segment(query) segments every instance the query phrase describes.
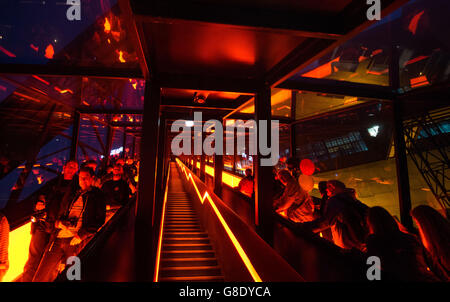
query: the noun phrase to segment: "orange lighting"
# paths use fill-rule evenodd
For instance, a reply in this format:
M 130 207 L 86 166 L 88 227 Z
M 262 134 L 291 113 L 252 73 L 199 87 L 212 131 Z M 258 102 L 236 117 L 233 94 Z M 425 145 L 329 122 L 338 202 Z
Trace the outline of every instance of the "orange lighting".
M 341 57 L 337 57 L 337 58 L 328 62 L 306 73 L 302 74 L 303 77 L 319 78 L 323 78 L 328 76 L 331 75 L 332 71 L 332 63 L 334 62 L 338 62 L 340 58 Z
M 44 56 L 49 59 L 53 59 L 54 53 L 54 49 L 52 45 L 53 44 L 49 44 L 46 48 L 45 50 L 45 54 Z
M 12 57 L 16 57 L 16 55 L 2 47 L 1 45 L 0 47 L 0 51 L 1 51 L 7 55 L 7 56 Z
M 9 252 L 9 262 L 10 260 L 9 268 L 6 274 L 3 279 L 3 282 L 10 282 L 15 280 L 19 275 L 23 273 L 23 269 L 26 262 L 28 258 L 29 246 L 31 239 L 31 222 L 30 222 L 10 232 L 8 254 Z
M 108 19 L 109 18 L 105 18 L 104 28 L 104 32 L 107 33 L 109 33 L 111 29 L 111 25 Z
M 238 186 L 239 182 L 243 179 L 240 177 L 239 177 L 227 172 L 223 172 L 222 175 L 222 182 L 229 186 L 233 188 Z M 214 176 L 214 168 L 210 166 L 206 165 L 205 166 L 205 173 L 211 176 Z
M 200 169 L 200 162 L 197 162 L 196 165 L 197 168 Z
M 30 44 L 30 46 L 34 51 L 38 52 L 39 48 L 39 47 L 32 44 Z
M 161 219 L 160 230 L 159 238 L 158 243 L 158 248 L 157 252 L 155 268 L 156 268 L 154 275 L 154 282 L 158 282 L 159 275 L 160 259 L 161 251 L 162 247 L 162 243 L 163 231 L 165 214 L 166 204 L 168 192 L 168 183 L 170 176 L 170 168 L 167 177 L 165 194 L 163 204 L 163 210 Z
M 412 18 L 410 23 L 408 27 L 409 31 L 414 35 L 415 35 L 417 30 L 418 24 L 418 23 L 420 19 L 424 13 L 426 11 L 421 11 Z
M 420 76 L 412 79 L 410 79 L 411 87 L 414 88 L 427 85 L 430 84 L 427 79 L 426 76 Z
M 51 84 L 47 81 L 38 76 L 34 75 L 32 75 L 32 77 L 38 80 L 47 85 Z
M 123 51 L 119 51 L 119 61 L 123 63 L 127 62 L 126 61 L 123 57 Z
M 190 179 L 193 185 L 202 204 L 203 204 L 205 199 L 207 199 L 226 232 L 236 249 L 247 269 L 255 282 L 263 282 L 253 266 L 250 260 L 237 239 L 231 230 L 218 209 L 207 191 L 206 190 L 202 198 L 201 195 L 193 178 L 191 173 L 188 174 L 186 171 L 187 169 L 178 158 L 177 161 L 178 164 L 185 174 L 187 181 Z

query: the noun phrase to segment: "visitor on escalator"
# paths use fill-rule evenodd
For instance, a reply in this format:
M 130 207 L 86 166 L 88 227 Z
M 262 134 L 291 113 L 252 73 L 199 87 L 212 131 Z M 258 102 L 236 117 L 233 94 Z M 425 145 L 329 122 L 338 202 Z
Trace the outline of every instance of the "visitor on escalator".
M 98 230 L 104 224 L 106 215 L 105 196 L 101 190 L 92 186 L 94 174 L 93 170 L 87 167 L 82 167 L 79 173 L 79 182 L 80 188 L 73 198 L 61 205 L 58 214 L 56 215 L 55 230 L 50 241 L 49 246 L 46 250 L 33 281 L 44 282 L 49 282 L 54 280 L 59 272 L 63 270 L 68 257 L 77 255 L 87 242 Z
M 9 246 L 9 234 L 10 230 L 8 221 L 6 217 L 0 212 L 0 283 L 8 270 L 9 266 L 8 250 Z
M 242 178 L 238 185 L 237 190 L 243 194 L 251 198 L 253 197 L 254 189 L 254 180 L 252 174 L 252 170 L 250 169 L 246 169 L 245 172 L 246 177 Z
M 381 272 L 381 280 L 388 281 L 401 281 L 414 282 L 437 281 L 437 279 L 431 272 L 427 270 L 426 255 L 426 251 L 416 236 L 408 233 L 402 232 L 399 228 L 398 224 L 388 211 L 381 207 L 376 206 L 368 209 L 367 218 L 367 223 L 370 233 L 367 239 L 367 257 L 376 256 L 380 258 Z
M 311 198 L 307 192 L 301 188 L 298 182 L 287 169 L 285 169 L 278 172 L 278 178 L 285 187 L 282 194 L 274 200 L 274 207 L 276 212 L 285 214 L 290 221 L 301 223 L 311 221 L 314 219 L 313 214 L 314 206 Z
M 124 205 L 128 203 L 131 192 L 128 182 L 123 178 L 123 167 L 117 163 L 113 168 L 113 175 L 112 179 L 108 181 L 103 184 L 102 189 L 106 196 L 106 203 L 112 207 L 112 208 L 116 208 Z
M 35 207 L 35 211 L 32 218 L 31 231 L 32 236 L 29 247 L 29 254 L 28 259 L 24 267 L 24 272 L 21 279 L 22 282 L 31 282 L 34 276 L 46 247 L 49 242 L 51 233 L 54 232 L 54 224 L 56 220 L 56 215 L 60 209 L 60 205 L 66 200 L 71 199 L 79 188 L 76 174 L 78 170 L 78 162 L 71 160 L 64 165 L 62 174 L 48 183 L 42 193 L 38 197 Z
M 450 281 L 450 222 L 436 210 L 429 206 L 421 205 L 412 210 L 411 214 L 418 227 L 421 240 L 424 246 L 427 250 L 430 257 L 430 268 L 439 279 L 446 282 Z
M 356 249 L 364 251 L 365 247 L 365 242 L 368 231 L 365 220 L 368 206 L 359 201 L 356 197 L 355 190 L 345 186 L 345 184 L 337 180 L 329 180 L 327 183 L 327 191 L 328 199 L 325 204 L 322 218 L 317 219 L 304 225 L 314 232 L 320 232 L 331 227 L 333 242 L 338 246 L 346 250 Z

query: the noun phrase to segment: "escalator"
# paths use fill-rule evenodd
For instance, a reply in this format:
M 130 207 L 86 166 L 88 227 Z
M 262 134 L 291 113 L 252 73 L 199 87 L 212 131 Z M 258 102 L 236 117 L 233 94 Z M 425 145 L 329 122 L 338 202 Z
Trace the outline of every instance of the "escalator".
M 217 282 L 224 281 L 219 264 L 207 233 L 202 228 L 199 222 L 196 214 L 192 206 L 192 202 L 183 187 L 180 175 L 175 163 L 172 161 L 171 166 L 169 185 L 163 229 L 163 241 L 161 255 L 160 281 L 164 282 L 177 281 L 188 281 Z

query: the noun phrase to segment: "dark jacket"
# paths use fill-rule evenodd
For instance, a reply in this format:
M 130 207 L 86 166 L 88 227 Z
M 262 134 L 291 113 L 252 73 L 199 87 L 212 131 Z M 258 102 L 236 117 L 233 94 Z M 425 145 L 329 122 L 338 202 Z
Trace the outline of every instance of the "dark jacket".
M 95 187 L 91 187 L 90 191 L 85 192 L 82 196 L 84 211 L 82 217 L 82 223 L 81 227 L 78 231 L 78 235 L 82 240 L 86 239 L 90 235 L 96 233 L 100 227 L 104 224 L 106 215 L 106 209 L 105 196 L 103 192 L 99 189 Z M 58 220 L 64 221 L 68 215 L 70 210 L 71 205 L 78 199 L 79 193 L 68 202 L 65 200 L 64 204 L 62 204 L 58 213 Z
M 116 181 L 114 180 L 110 180 L 104 183 L 101 189 L 104 193 L 106 197 L 106 203 L 109 205 L 124 205 L 128 203 L 131 192 L 130 188 L 128 184 L 125 180 L 121 179 Z
M 45 197 L 46 201 L 46 206 L 44 211 L 46 216 L 45 220 L 43 220 L 33 224 L 33 228 L 37 227 L 49 233 L 53 232 L 55 222 L 60 209 L 61 204 L 67 204 L 75 195 L 75 193 L 79 190 L 78 181 L 74 178 L 72 181 L 64 180 L 62 175 L 50 181 L 42 193 Z
M 395 234 L 389 234 L 389 236 L 382 236 L 374 234 L 369 235 L 367 239 L 367 256 L 376 256 L 380 258 L 382 273 L 381 279 L 389 281 L 402 281 L 413 282 L 438 281 L 436 277 L 427 269 L 426 254 L 426 250 L 417 239 L 415 236 L 403 233 L 399 231 Z M 383 277 L 383 272 L 386 273 Z
M 315 221 L 311 224 L 312 231 L 319 231 L 329 227 L 331 227 L 333 239 L 334 243 L 344 249 L 351 249 L 353 248 L 362 249 L 368 232 L 365 220 L 366 213 L 368 208 L 365 204 L 354 198 L 350 192 L 343 192 L 328 199 L 325 204 L 324 213 L 322 218 Z

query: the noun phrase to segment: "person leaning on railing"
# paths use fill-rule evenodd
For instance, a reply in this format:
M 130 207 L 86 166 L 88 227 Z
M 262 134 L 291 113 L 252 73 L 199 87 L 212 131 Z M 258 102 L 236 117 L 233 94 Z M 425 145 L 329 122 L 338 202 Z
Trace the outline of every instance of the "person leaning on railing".
M 0 212 L 0 282 L 1 282 L 9 267 L 8 251 L 9 243 L 9 233 L 10 231 L 9 224 L 6 217 Z

